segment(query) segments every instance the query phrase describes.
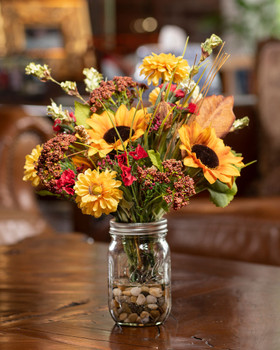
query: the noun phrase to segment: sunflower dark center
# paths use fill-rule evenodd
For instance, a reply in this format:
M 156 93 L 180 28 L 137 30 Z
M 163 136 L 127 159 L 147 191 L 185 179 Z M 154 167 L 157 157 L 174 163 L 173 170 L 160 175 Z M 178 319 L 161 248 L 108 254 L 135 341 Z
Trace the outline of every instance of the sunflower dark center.
M 112 144 L 116 142 L 119 138 L 119 137 L 115 129 L 115 128 L 111 128 L 104 134 L 103 138 L 108 144 Z M 130 127 L 126 126 L 117 126 L 116 128 L 120 136 L 122 140 L 122 141 L 126 141 L 129 138 L 130 134 Z M 133 136 L 134 132 L 132 129 L 131 136 Z
M 206 166 L 213 169 L 217 167 L 219 164 L 219 159 L 216 153 L 210 148 L 208 146 L 199 144 L 195 144 L 192 148 L 192 152 L 196 153 L 196 157 Z

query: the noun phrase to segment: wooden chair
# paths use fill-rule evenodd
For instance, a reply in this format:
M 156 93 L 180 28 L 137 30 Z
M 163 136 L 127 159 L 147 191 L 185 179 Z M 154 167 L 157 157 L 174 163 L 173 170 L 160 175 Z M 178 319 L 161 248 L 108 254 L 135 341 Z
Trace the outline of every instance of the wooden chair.
M 42 216 L 39 209 L 34 189 L 31 184 L 23 181 L 23 168 L 25 161 L 25 155 L 30 153 L 35 146 L 47 140 L 53 133 L 51 125 L 46 119 L 29 115 L 22 107 L 8 106 L 0 106 L 0 162 L 1 166 L 0 171 L 0 244 L 10 244 L 26 237 L 45 232 L 51 232 L 51 228 Z
M 215 257 L 221 258 L 280 266 L 280 196 L 274 196 L 272 197 L 245 197 L 237 198 L 225 208 L 217 208 L 205 198 L 191 200 L 190 205 L 177 212 L 171 212 L 167 215 L 168 221 L 168 241 L 172 251 L 176 252 Z
M 259 185 L 259 193 L 262 195 L 271 195 L 280 194 L 280 184 L 279 180 L 280 176 L 280 117 L 279 119 L 280 104 L 280 40 L 275 39 L 271 39 L 260 43 L 257 50 L 256 69 L 255 73 L 256 89 L 258 100 L 258 112 L 260 124 L 259 137 L 260 141 L 259 148 L 259 157 L 258 161 L 261 178 Z

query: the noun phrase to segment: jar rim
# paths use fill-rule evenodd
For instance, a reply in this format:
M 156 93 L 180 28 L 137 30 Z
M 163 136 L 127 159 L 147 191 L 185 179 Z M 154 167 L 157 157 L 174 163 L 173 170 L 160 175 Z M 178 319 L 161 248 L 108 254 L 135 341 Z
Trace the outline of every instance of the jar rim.
M 162 234 L 166 234 L 167 232 L 167 218 L 163 218 L 157 221 L 142 223 L 126 223 L 116 222 L 115 219 L 111 219 L 110 222 L 110 234 L 119 235 L 145 235 Z

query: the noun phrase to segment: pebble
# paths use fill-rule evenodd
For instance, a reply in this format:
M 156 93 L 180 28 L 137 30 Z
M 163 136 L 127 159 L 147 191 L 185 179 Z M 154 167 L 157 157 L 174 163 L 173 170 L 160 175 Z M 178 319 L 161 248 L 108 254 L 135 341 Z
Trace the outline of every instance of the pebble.
M 132 287 L 123 285 L 116 285 L 113 289 L 113 299 L 110 304 L 112 313 L 117 321 L 124 323 L 141 324 L 152 324 L 165 318 L 166 311 L 168 306 L 166 298 L 169 294 L 169 291 L 162 290 L 162 286 L 154 284 L 149 287 L 148 285 L 138 286 Z
M 116 298 L 119 303 L 129 302 L 127 301 L 129 301 L 129 297 L 124 295 L 120 296 L 117 296 Z
M 127 303 L 123 303 L 121 309 L 123 313 L 131 313 L 131 309 L 129 307 Z
M 131 291 L 129 288 L 128 290 L 124 290 L 123 293 L 123 295 L 127 296 L 131 296 Z
M 161 297 L 163 294 L 163 293 L 162 289 L 155 287 L 151 287 L 149 290 L 150 295 L 157 297 Z
M 121 313 L 119 316 L 119 320 L 122 321 L 124 321 L 127 317 L 127 313 Z
M 142 292 L 148 292 L 149 294 L 149 289 L 151 289 L 147 286 L 142 286 L 141 289 Z
M 136 303 L 137 299 L 137 297 L 135 296 L 131 296 L 130 300 L 132 303 Z
M 129 315 L 128 318 L 129 322 L 136 322 L 137 318 L 138 318 L 138 314 L 137 313 L 133 313 Z
M 121 289 L 117 288 L 114 288 L 113 291 L 114 296 L 121 296 L 122 294 L 122 293 Z
M 145 318 L 150 316 L 149 312 L 145 311 L 142 311 L 140 315 L 140 318 Z
M 131 292 L 131 295 L 136 296 L 138 296 L 141 292 L 141 288 L 139 287 L 133 287 L 130 292 Z
M 146 298 L 143 294 L 139 294 L 137 298 L 136 303 L 137 305 L 141 305 L 145 304 L 146 300 Z
M 157 298 L 156 297 L 152 295 L 148 295 L 146 298 L 147 303 L 150 304 L 156 304 L 157 302 Z

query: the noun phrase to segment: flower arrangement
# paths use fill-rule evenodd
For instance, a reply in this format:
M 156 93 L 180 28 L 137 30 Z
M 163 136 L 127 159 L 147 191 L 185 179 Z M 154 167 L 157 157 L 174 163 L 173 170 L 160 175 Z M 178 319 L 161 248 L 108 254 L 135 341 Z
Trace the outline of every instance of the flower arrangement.
M 177 210 L 187 205 L 190 198 L 201 191 L 208 190 L 213 203 L 222 207 L 226 206 L 233 198 L 237 191 L 236 179 L 244 165 L 242 156 L 224 144 L 223 137 L 227 134 L 248 124 L 248 118 L 236 120 L 233 111 L 233 97 L 207 96 L 210 85 L 222 65 L 229 56 L 222 51 L 223 43 L 219 37 L 213 35 L 201 45 L 201 57 L 191 65 L 181 56 L 177 57 L 172 54 L 153 54 L 144 58 L 140 71 L 154 87 L 147 100 L 142 96 L 147 86 L 134 81 L 129 77 L 116 77 L 112 80 L 106 80 L 95 68 L 84 69 L 86 91 L 89 95 L 86 99 L 79 93 L 75 82 L 59 82 L 54 79 L 48 66 L 31 63 L 26 67 L 26 73 L 36 76 L 43 82 L 51 81 L 60 85 L 65 92 L 75 98 L 74 108 L 70 111 L 52 101 L 47 108 L 48 114 L 53 120 L 54 137 L 42 145 L 38 145 L 26 159 L 23 179 L 38 188 L 38 193 L 74 201 L 84 214 L 92 215 L 97 218 L 104 214 L 112 214 L 117 222 L 152 222 L 158 220 L 171 209 Z M 222 46 L 201 90 L 194 80 L 195 74 L 200 79 L 205 70 L 207 59 L 218 46 Z

